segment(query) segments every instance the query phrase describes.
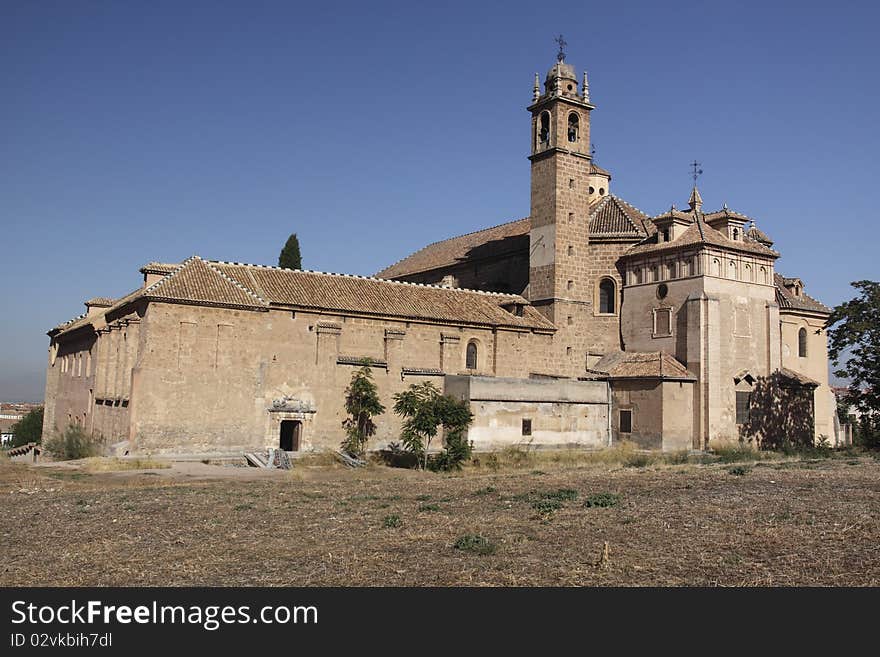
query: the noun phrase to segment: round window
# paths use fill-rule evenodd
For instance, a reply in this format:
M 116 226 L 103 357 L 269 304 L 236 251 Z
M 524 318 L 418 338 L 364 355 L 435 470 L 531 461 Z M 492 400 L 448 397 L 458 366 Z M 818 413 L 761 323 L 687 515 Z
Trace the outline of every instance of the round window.
M 665 283 L 661 283 L 657 288 L 657 296 L 659 299 L 663 299 L 667 296 L 668 292 L 668 287 Z
M 573 88 L 571 84 L 567 85 L 567 91 L 572 91 Z
M 600 188 L 599 190 L 599 194 L 602 195 L 606 194 L 605 193 L 605 189 L 604 188 Z
M 594 194 L 595 192 L 595 188 L 591 186 L 590 188 L 589 186 L 589 194 Z

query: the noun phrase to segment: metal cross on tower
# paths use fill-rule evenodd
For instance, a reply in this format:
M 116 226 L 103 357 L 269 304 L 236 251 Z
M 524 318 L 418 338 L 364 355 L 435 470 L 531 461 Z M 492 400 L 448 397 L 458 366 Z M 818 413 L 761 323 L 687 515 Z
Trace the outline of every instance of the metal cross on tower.
M 695 185 L 698 178 L 703 172 L 702 168 L 700 163 L 695 160 L 691 163 L 692 175 Z
M 564 47 L 568 44 L 564 39 L 562 34 L 559 34 L 554 40 L 559 46 L 559 51 L 557 55 L 557 60 L 560 62 L 564 62 L 565 56 Z

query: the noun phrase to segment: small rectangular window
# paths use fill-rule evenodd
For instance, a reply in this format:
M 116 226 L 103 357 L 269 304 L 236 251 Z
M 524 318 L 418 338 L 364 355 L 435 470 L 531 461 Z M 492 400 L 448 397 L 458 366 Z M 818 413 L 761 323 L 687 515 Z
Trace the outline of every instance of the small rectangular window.
M 653 337 L 667 337 L 672 335 L 672 317 L 670 308 L 658 308 L 654 310 L 654 326 Z
M 619 410 L 619 429 L 620 433 L 626 433 L 628 434 L 632 432 L 632 410 Z
M 751 392 L 745 391 L 736 391 L 736 424 L 747 424 L 750 419 L 750 412 Z
M 522 436 L 532 436 L 532 419 L 522 419 Z

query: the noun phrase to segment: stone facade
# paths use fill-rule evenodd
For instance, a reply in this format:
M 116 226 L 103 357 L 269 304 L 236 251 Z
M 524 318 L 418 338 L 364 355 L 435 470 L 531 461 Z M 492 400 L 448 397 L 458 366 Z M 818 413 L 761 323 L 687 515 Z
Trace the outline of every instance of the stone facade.
M 652 218 L 610 192 L 611 174 L 594 163 L 590 143 L 592 105 L 586 85 L 563 60 L 551 67 L 541 90 L 536 81 L 530 113 L 531 200 L 529 217 L 430 245 L 369 278 L 193 259 L 180 263 L 143 266 L 144 284 L 122 299 L 91 298 L 85 315 L 50 330 L 44 435 L 74 424 L 136 452 L 212 454 L 279 446 L 293 451 L 337 447 L 341 440 L 345 390 L 357 365 L 369 358 L 386 412 L 371 448 L 398 439 L 400 421 L 391 411 L 394 393 L 426 380 L 469 402 L 476 418 L 468 437 L 483 449 L 521 441 L 600 447 L 626 439 L 650 449 L 679 450 L 759 438 L 786 425 L 762 407 L 786 396 L 810 416 L 796 430 L 835 441 L 824 326 L 829 309 L 804 293 L 802 280 L 779 277 L 773 243 L 749 218 L 728 208 L 706 213 L 695 186 L 685 211 L 673 208 Z

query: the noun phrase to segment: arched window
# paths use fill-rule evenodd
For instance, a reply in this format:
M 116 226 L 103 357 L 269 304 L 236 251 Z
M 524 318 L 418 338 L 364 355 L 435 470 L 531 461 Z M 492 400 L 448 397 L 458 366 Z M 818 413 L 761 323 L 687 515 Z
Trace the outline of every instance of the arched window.
M 765 284 L 768 283 L 768 279 L 767 272 L 766 268 L 762 266 L 759 271 L 760 271 L 760 276 L 761 282 Z
M 614 281 L 609 278 L 605 278 L 600 281 L 599 288 L 599 312 L 602 314 L 614 314 L 616 311 L 616 286 Z
M 730 261 L 729 266 L 729 278 L 734 279 L 734 280 L 738 278 L 738 274 L 737 265 L 735 261 Z
M 721 276 L 721 261 L 717 258 L 713 258 L 713 275 L 719 277 Z
M 573 112 L 568 115 L 568 142 L 577 142 L 579 133 L 579 119 L 577 113 Z
M 539 144 L 549 144 L 550 128 L 550 112 L 545 111 L 540 114 L 539 137 Z
M 805 328 L 801 328 L 798 333 L 798 353 L 799 357 L 807 357 L 807 332 Z
M 478 351 L 477 344 L 472 341 L 468 343 L 466 350 L 466 369 L 473 370 L 477 369 L 477 363 Z
M 736 228 L 734 228 L 733 231 L 733 240 L 739 240 L 739 230 Z

